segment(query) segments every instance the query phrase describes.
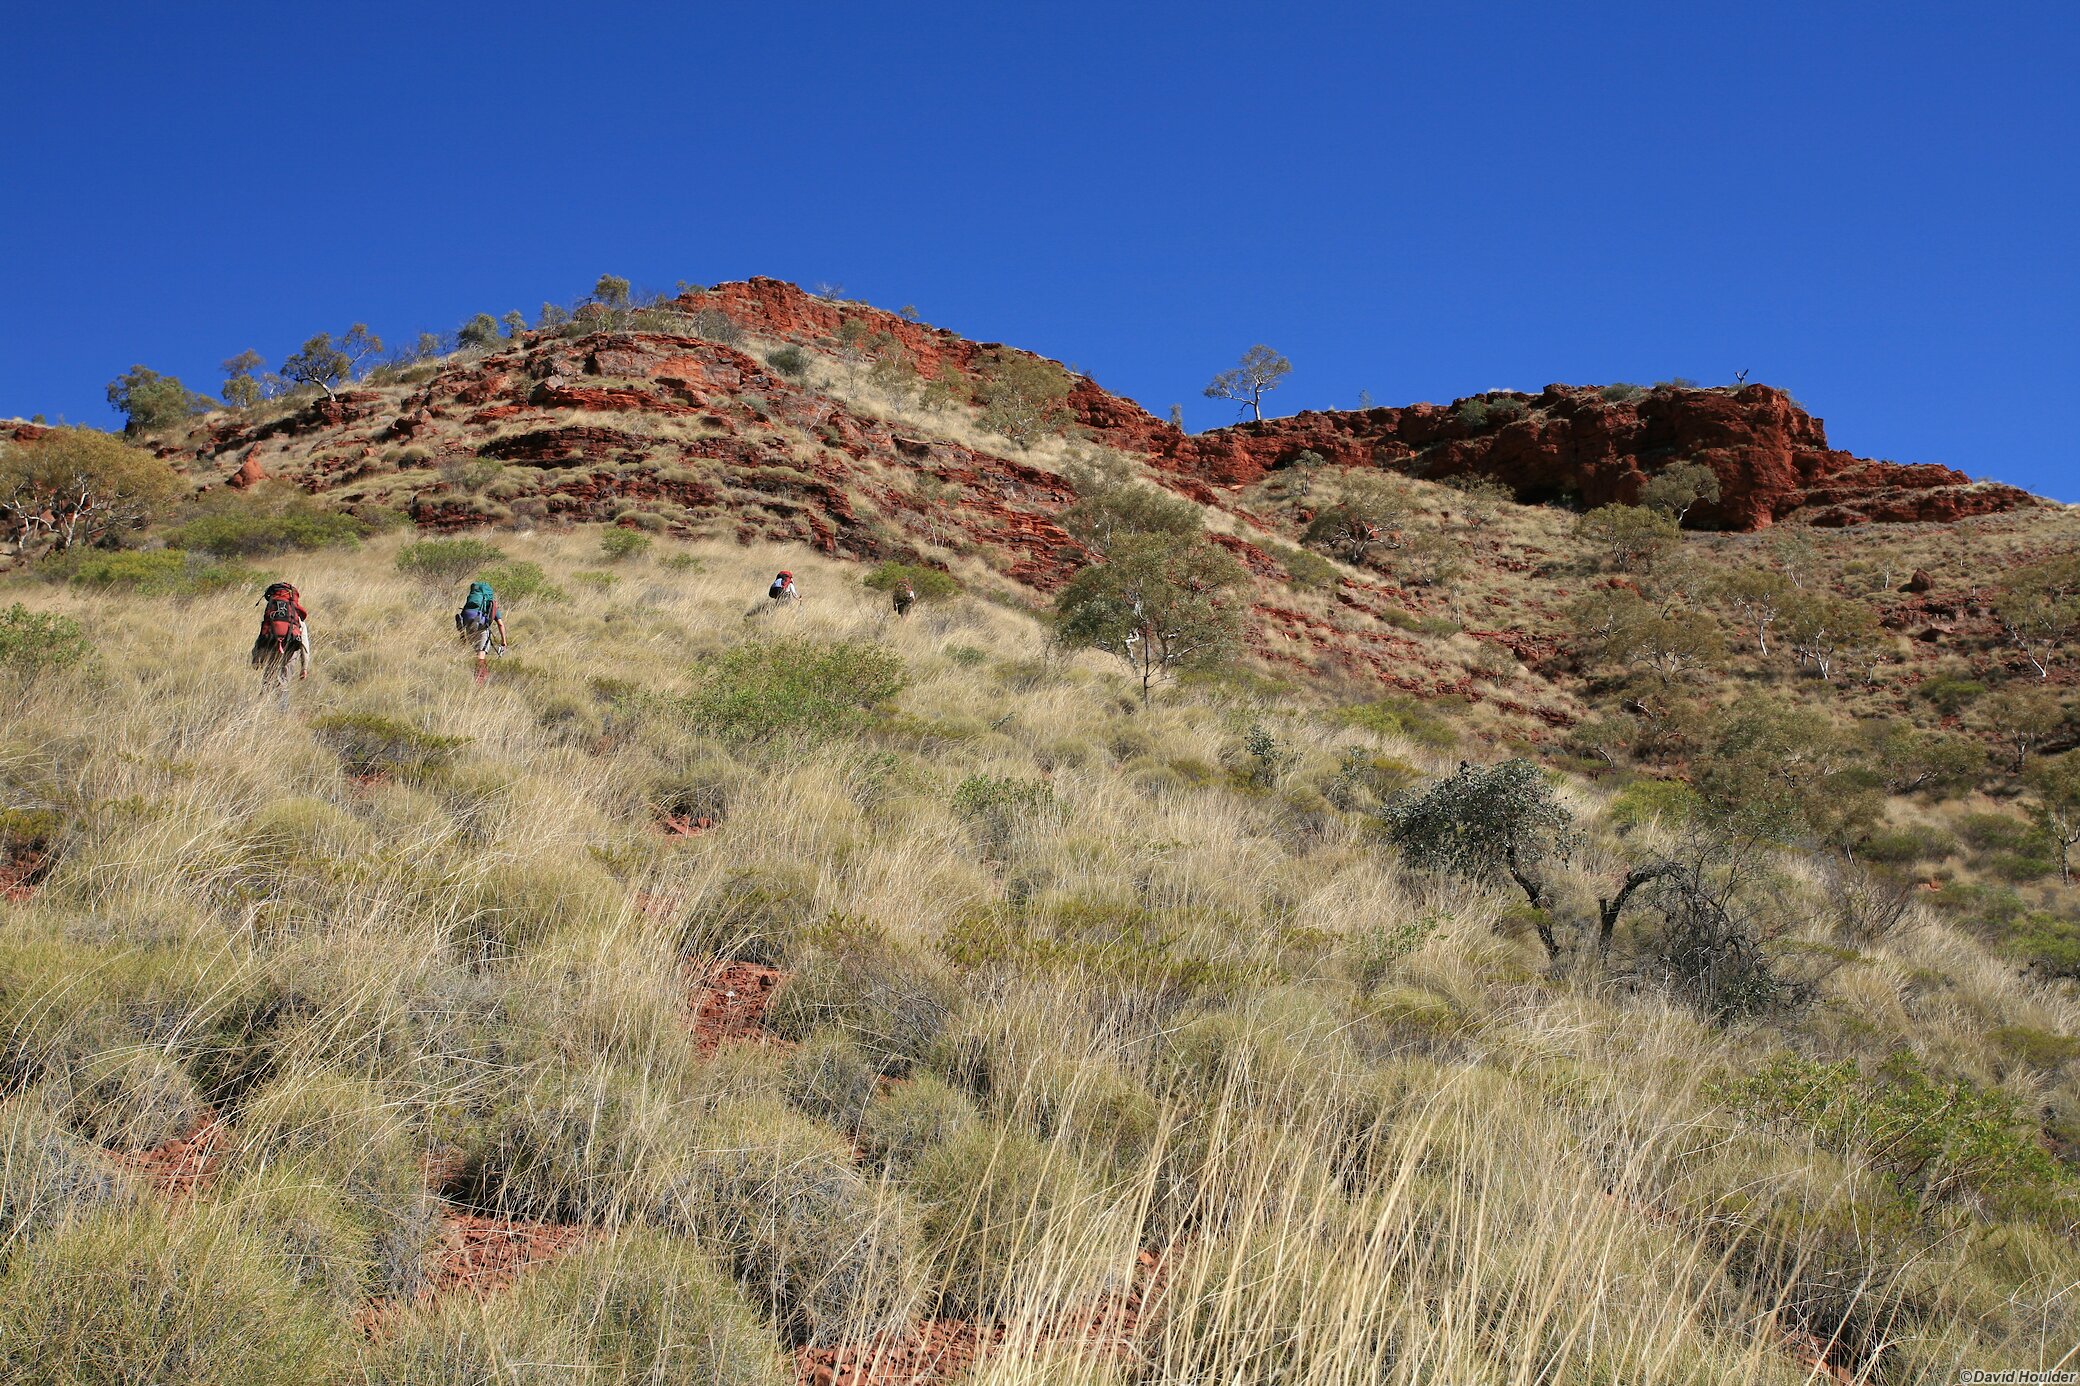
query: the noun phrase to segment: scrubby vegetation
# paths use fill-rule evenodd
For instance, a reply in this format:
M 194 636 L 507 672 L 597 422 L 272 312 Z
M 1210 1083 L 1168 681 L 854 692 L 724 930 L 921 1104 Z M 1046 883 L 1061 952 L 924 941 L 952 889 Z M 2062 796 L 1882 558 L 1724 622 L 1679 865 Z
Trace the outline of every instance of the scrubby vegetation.
M 1929 1381 L 1977 1364 L 2056 1366 L 2076 1336 L 2080 1033 L 2080 924 L 2056 872 L 2072 801 L 2070 754 L 2032 740 L 2018 781 L 1957 726 L 1845 725 L 1824 713 L 1846 684 L 1796 671 L 1799 706 L 1705 699 L 1697 673 L 1733 656 L 1658 627 L 1674 559 L 1632 572 L 1584 667 L 1645 707 L 1581 758 L 1492 755 L 1459 705 L 1401 695 L 1335 705 L 1233 676 L 1197 676 L 1153 699 L 1103 642 L 1057 639 L 1139 565 L 1172 578 L 1220 551 L 1155 497 L 1118 493 L 1077 519 L 1098 561 L 1055 625 L 954 591 L 900 623 L 844 568 L 805 552 L 654 546 L 698 563 L 623 562 L 614 610 L 537 599 L 515 615 L 516 654 L 477 687 L 446 626 L 451 583 L 493 568 L 503 593 L 579 584 L 605 533 L 327 548 L 326 657 L 284 710 L 238 686 L 250 592 L 19 581 L 0 623 L 11 716 L 0 739 L 0 838 L 39 865 L 0 913 L 0 1363 L 19 1380 L 479 1382 L 534 1379 L 542 1361 L 596 1382 L 785 1382 L 789 1356 L 890 1341 L 935 1316 L 1003 1342 L 976 1379 L 1080 1382 L 1513 1380 L 1797 1383 L 1823 1368 L 1865 1382 Z M 556 1233 L 559 1253 L 494 1285 L 455 1285 L 442 1258 L 463 1217 Z M 207 1172 L 176 1196 L 137 1157 L 216 1124 Z M 828 602 L 743 615 L 744 575 L 786 566 Z M 192 559 L 163 550 L 92 557 L 186 570 Z M 1912 889 L 1932 854 L 1956 864 L 1945 890 Z

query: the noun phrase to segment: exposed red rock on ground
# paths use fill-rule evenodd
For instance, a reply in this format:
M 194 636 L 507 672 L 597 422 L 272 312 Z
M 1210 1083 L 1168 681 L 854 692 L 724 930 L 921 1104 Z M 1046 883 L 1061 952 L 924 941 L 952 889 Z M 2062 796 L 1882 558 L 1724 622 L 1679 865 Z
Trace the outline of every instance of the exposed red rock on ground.
M 221 1160 L 227 1132 L 214 1115 L 207 1114 L 194 1131 L 147 1150 L 119 1154 L 114 1158 L 121 1167 L 159 1192 L 170 1197 L 183 1198 L 193 1196 L 210 1177 Z
M 683 964 L 692 994 L 692 1025 L 697 1049 L 703 1054 L 712 1054 L 722 1043 L 744 1041 L 781 1042 L 764 1030 L 763 1017 L 776 989 L 786 974 L 772 967 L 740 960 L 704 965 L 689 960 Z
M 48 852 L 33 847 L 14 845 L 0 841 L 0 899 L 16 902 L 25 902 L 33 896 L 38 885 L 49 871 L 54 859 Z

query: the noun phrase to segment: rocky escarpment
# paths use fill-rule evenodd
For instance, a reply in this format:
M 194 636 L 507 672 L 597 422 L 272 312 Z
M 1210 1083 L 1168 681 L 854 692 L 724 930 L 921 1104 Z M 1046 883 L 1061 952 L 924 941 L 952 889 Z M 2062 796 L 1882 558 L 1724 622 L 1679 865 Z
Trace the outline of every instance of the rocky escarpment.
M 1872 522 L 1938 522 L 2026 507 L 2035 500 L 2015 487 L 1978 482 L 1948 467 L 1867 460 L 1830 446 L 1823 425 L 1780 390 L 1760 384 L 1731 389 L 1660 387 L 1649 390 L 1551 385 L 1537 395 L 1497 394 L 1439 405 L 1314 412 L 1189 435 L 1079 375 L 1067 400 L 1080 428 L 1108 446 L 1150 457 L 1181 490 L 1212 501 L 1214 489 L 1247 486 L 1309 452 L 1340 466 L 1383 466 L 1439 481 L 1469 474 L 1499 481 L 1527 503 L 1574 498 L 1588 505 L 1635 502 L 1652 473 L 1677 460 L 1692 460 L 1711 467 L 1720 481 L 1720 500 L 1693 508 L 1686 521 L 1694 527 L 1748 532 L 1788 520 L 1830 527 Z M 811 344 L 876 335 L 899 346 L 927 377 L 948 369 L 971 378 L 990 355 L 1009 351 L 860 305 L 831 303 L 776 280 L 756 279 L 684 295 L 681 308 L 715 311 L 762 335 Z

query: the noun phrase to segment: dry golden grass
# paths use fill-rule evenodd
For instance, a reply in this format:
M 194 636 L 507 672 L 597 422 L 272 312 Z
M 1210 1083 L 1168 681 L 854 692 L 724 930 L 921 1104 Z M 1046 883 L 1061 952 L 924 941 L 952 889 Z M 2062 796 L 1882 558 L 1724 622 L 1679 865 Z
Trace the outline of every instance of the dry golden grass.
M 1471 750 L 1351 729 L 1299 704 L 1212 685 L 1177 690 L 1140 715 L 1121 677 L 1094 657 L 1046 658 L 1030 616 L 971 597 L 895 620 L 852 568 L 798 548 L 660 543 L 598 594 L 573 576 L 599 566 L 597 530 L 496 535 L 509 558 L 539 563 L 572 600 L 510 603 L 511 651 L 478 686 L 439 597 L 395 573 L 395 538 L 281 562 L 314 611 L 315 672 L 278 702 L 244 668 L 254 594 L 152 599 L 19 584 L 5 595 L 81 618 L 98 637 L 96 667 L 8 689 L 0 797 L 60 820 L 58 864 L 28 901 L 0 905 L 1 1277 L 61 1276 L 123 1334 L 254 1344 L 191 1297 L 149 1323 L 131 1298 L 184 1251 L 318 1364 L 304 1380 L 784 1381 L 783 1348 L 856 1342 L 941 1311 L 1001 1319 L 1007 1344 L 972 1370 L 975 1383 L 1788 1383 L 1827 1379 L 1798 1335 L 1840 1328 L 1827 1360 L 1849 1380 L 1953 1380 L 1959 1368 L 2073 1365 L 2080 1272 L 2063 1209 L 1960 1199 L 1913 1208 L 1863 1154 L 1741 1118 L 1721 1089 L 1783 1046 L 1871 1063 L 1903 1050 L 2040 1108 L 2071 1100 L 2073 1059 L 2018 1063 L 1998 1029 L 2080 1035 L 2073 990 L 2028 980 L 1929 917 L 1849 951 L 1815 915 L 1794 936 L 1835 960 L 1811 1009 L 1726 1030 L 1657 992 L 1551 975 L 1506 892 L 1404 873 L 1368 820 L 1324 798 L 1350 748 L 1402 778 L 1442 774 Z M 748 641 L 874 644 L 901 657 L 909 682 L 889 707 L 835 736 L 725 740 L 684 709 L 706 661 Z M 430 1231 L 426 1162 L 456 1206 L 597 1228 L 591 1248 L 492 1295 L 409 1306 L 369 1343 L 344 1305 L 409 1292 Z M 92 1180 L 97 1114 L 181 1101 L 216 1112 L 232 1132 L 225 1163 L 191 1205 Z M 703 1059 L 687 1033 L 686 947 L 774 961 L 796 977 L 775 1005 L 806 1048 L 740 1046 Z M 898 1080 L 854 1131 L 800 1054 L 839 1074 L 851 1052 Z M 395 722 L 391 764 L 373 777 L 345 774 L 328 717 Z M 1251 720 L 1273 729 L 1293 760 L 1268 788 L 1234 774 Z M 1134 1294 L 1139 1330 L 1123 1354 L 1063 1325 Z M 1043 786 L 994 818 L 958 793 L 978 777 Z M 714 832 L 667 838 L 655 819 L 682 800 L 719 813 Z M 1617 858 L 1606 834 L 1563 884 L 1592 892 Z M 30 1380 L 39 1361 L 0 1329 L 0 1379 Z M 807 600 L 774 610 L 763 584 L 789 567 Z M 213 1377 L 207 1363 L 151 1380 L 273 1380 L 256 1366 Z M 1819 878 L 1790 862 L 1796 898 L 1817 899 Z M 1574 784 L 1567 797 L 1594 820 L 1600 791 Z

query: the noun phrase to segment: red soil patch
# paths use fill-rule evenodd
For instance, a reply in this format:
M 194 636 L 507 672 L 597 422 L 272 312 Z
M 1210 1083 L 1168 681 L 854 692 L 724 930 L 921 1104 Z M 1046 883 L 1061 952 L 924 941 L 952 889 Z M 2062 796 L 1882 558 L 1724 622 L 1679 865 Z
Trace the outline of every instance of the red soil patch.
M 714 818 L 707 815 L 691 816 L 667 814 L 657 819 L 658 827 L 666 836 L 679 837 L 696 837 L 712 830 L 716 825 Z
M 201 1125 L 189 1134 L 143 1151 L 119 1153 L 116 1157 L 117 1163 L 160 1193 L 170 1197 L 181 1198 L 193 1196 L 221 1162 L 227 1131 L 213 1115 L 206 1115 Z
M 0 899 L 18 903 L 27 902 L 35 893 L 36 887 L 49 872 L 54 863 L 53 855 L 37 848 L 0 843 Z
M 455 1213 L 445 1217 L 442 1236 L 421 1300 L 458 1290 L 482 1296 L 504 1288 L 527 1269 L 544 1264 L 576 1250 L 593 1235 L 592 1230 L 581 1226 L 524 1221 Z
M 1010 1332 L 1006 1325 L 951 1318 L 924 1321 L 902 1334 L 885 1334 L 859 1344 L 799 1350 L 796 1361 L 796 1386 L 924 1386 L 951 1381 L 974 1366 L 989 1351 L 1004 1344 Z M 1164 1283 L 1164 1254 L 1145 1249 L 1138 1254 L 1132 1286 L 1123 1291 L 1105 1295 L 1083 1311 L 1071 1312 L 1043 1328 L 1037 1337 L 1044 1344 L 1080 1344 L 1088 1353 L 1116 1355 L 1129 1351 L 1138 1333 L 1147 1301 Z
M 684 964 L 692 992 L 693 1028 L 698 1052 L 711 1055 L 724 1042 L 759 1041 L 781 1044 L 764 1029 L 763 1018 L 774 991 L 785 975 L 776 968 L 743 961 L 731 961 L 705 966 L 690 961 Z
M 427 1280 L 413 1300 L 420 1305 L 447 1293 L 460 1292 L 482 1297 L 506 1288 L 526 1270 L 551 1262 L 578 1249 L 596 1233 L 589 1227 L 497 1218 L 450 1212 L 444 1216 L 439 1246 L 431 1253 Z M 355 1315 L 356 1325 L 371 1339 L 378 1337 L 401 1307 L 397 1301 L 376 1300 Z

